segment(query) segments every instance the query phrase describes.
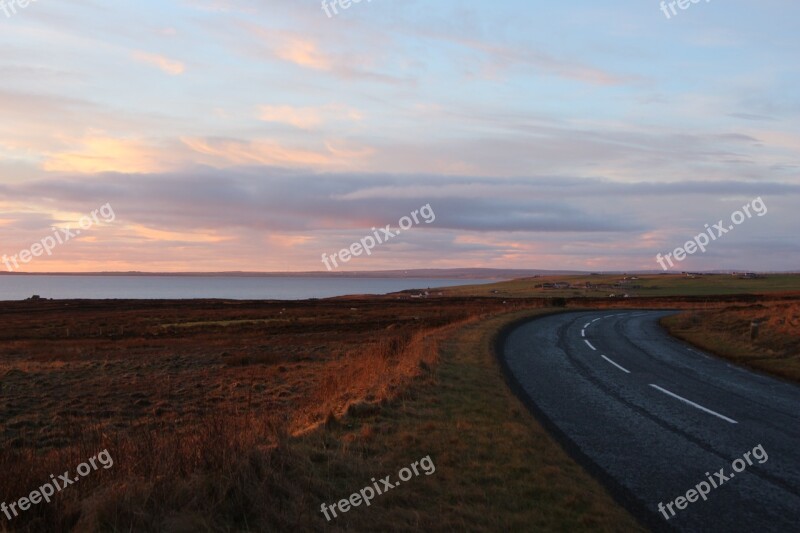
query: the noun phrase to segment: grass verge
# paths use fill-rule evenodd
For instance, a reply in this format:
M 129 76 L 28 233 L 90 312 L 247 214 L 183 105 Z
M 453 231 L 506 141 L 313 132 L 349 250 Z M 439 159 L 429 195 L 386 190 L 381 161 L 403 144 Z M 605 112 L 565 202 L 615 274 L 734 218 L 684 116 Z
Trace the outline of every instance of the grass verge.
M 271 523 L 271 527 L 291 525 L 334 530 L 431 531 L 514 531 L 521 530 L 566 531 L 631 531 L 644 530 L 591 476 L 572 460 L 539 424 L 532 419 L 518 399 L 507 389 L 501 369 L 491 353 L 494 337 L 502 327 L 521 318 L 541 313 L 528 311 L 508 314 L 464 327 L 441 344 L 439 365 L 409 388 L 403 396 L 377 413 L 359 417 L 347 417 L 323 432 L 305 436 L 295 442 L 296 459 L 307 457 L 297 476 L 308 481 L 306 507 L 294 509 L 292 516 L 306 516 L 309 520 L 301 524 Z M 321 502 L 334 503 L 370 484 L 370 479 L 396 473 L 399 469 L 428 455 L 437 467 L 434 475 L 417 477 L 373 501 L 371 506 L 354 509 L 326 523 L 320 511 Z
M 800 301 L 774 302 L 745 306 L 733 306 L 722 309 L 688 311 L 662 319 L 662 324 L 671 334 L 704 350 L 742 365 L 800 383 Z M 757 338 L 751 339 L 751 325 L 754 321 L 760 324 Z

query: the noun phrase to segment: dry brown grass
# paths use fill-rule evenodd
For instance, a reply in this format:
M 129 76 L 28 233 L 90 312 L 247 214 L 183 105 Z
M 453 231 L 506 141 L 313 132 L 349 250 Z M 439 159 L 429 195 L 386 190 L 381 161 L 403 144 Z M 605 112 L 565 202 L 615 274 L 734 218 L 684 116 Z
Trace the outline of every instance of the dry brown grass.
M 666 318 L 663 322 L 671 333 L 706 350 L 743 365 L 789 379 L 800 382 L 800 300 L 767 302 L 758 304 L 731 306 L 715 310 L 686 312 Z M 758 337 L 753 341 L 750 336 L 751 323 L 755 321 L 760 322 Z
M 13 326 L 0 333 L 0 439 L 2 443 L 0 454 L 0 501 L 13 502 L 47 481 L 50 475 L 70 470 L 102 449 L 108 449 L 116 463 L 111 470 L 94 473 L 64 491 L 53 504 L 35 506 L 11 523 L 15 528 L 32 531 L 133 529 L 138 530 L 250 529 L 253 521 L 274 524 L 291 522 L 282 509 L 301 505 L 309 497 L 298 480 L 279 479 L 290 436 L 307 433 L 327 420 L 335 424 L 349 410 L 355 417 L 397 397 L 416 376 L 427 373 L 435 363 L 439 334 L 474 318 L 506 308 L 499 302 L 388 302 L 380 301 L 351 302 L 218 304 L 108 303 L 73 304 L 67 311 L 59 304 L 40 304 L 29 314 L 24 304 L 4 304 L 0 311 Z

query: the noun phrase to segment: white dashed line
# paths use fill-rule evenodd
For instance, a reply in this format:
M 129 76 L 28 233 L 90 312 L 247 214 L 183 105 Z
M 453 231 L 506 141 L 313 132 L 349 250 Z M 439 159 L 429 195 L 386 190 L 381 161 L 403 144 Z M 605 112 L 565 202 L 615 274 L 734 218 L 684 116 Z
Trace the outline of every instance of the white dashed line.
M 581 336 L 585 338 L 586 334 L 585 336 L 585 329 L 582 329 L 581 332 Z
M 588 340 L 584 340 L 584 341 L 592 350 L 596 351 L 596 349 Z
M 588 328 L 590 326 L 591 322 L 587 323 L 582 327 L 584 328 Z
M 609 358 L 604 355 L 601 354 L 601 357 L 605 359 L 607 361 L 621 370 L 629 374 L 630 374 L 630 371 L 626 369 Z
M 616 315 L 607 315 L 605 316 L 601 318 L 609 318 L 614 316 Z
M 686 399 L 659 386 L 654 384 L 650 384 L 650 386 L 691 406 L 715 416 L 733 424 L 737 424 L 738 422 L 734 420 Z
M 600 318 L 602 317 L 599 317 L 591 321 L 592 323 L 597 321 L 602 319 Z

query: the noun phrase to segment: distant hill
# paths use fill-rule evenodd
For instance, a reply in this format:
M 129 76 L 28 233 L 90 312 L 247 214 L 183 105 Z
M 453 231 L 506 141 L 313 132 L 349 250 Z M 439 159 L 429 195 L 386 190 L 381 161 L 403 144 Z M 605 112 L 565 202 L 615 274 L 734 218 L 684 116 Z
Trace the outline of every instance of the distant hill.
M 398 270 L 334 272 L 322 271 L 300 272 L 243 272 L 237 271 L 221 272 L 147 272 L 131 271 L 127 272 L 41 273 L 11 273 L 0 270 L 0 275 L 18 276 L 23 275 L 105 276 L 180 276 L 189 277 L 204 276 L 237 277 L 328 277 L 351 278 L 416 278 L 439 279 L 513 279 L 528 278 L 539 276 L 588 275 L 592 274 L 613 275 L 629 274 L 646 275 L 667 274 L 657 270 L 602 271 L 596 272 L 569 270 L 513 269 L 473 268 L 453 268 L 449 269 L 410 269 Z M 705 274 L 727 274 L 733 271 L 715 271 L 701 272 Z M 735 272 L 746 272 L 746 270 L 736 270 Z
M 126 272 L 100 272 L 66 273 L 53 272 L 47 273 L 16 273 L 0 272 L 0 275 L 54 275 L 77 276 L 183 276 L 187 277 L 208 276 L 243 277 L 322 277 L 367 278 L 412 278 L 467 279 L 512 279 L 546 275 L 573 275 L 584 274 L 587 272 L 561 270 L 511 269 L 469 268 L 456 268 L 454 269 L 409 269 L 401 270 L 333 272 L 323 271 L 300 272 L 163 272 L 165 273 L 132 271 Z

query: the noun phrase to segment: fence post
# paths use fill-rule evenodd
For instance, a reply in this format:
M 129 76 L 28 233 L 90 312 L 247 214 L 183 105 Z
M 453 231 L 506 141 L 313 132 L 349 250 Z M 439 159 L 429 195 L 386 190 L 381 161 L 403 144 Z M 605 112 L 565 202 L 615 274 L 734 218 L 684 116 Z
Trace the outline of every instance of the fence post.
M 760 322 L 756 321 L 752 321 L 750 327 L 750 340 L 754 340 L 758 339 Z

